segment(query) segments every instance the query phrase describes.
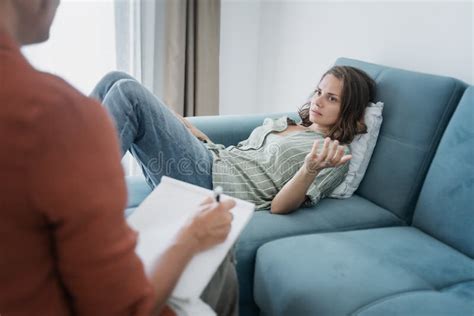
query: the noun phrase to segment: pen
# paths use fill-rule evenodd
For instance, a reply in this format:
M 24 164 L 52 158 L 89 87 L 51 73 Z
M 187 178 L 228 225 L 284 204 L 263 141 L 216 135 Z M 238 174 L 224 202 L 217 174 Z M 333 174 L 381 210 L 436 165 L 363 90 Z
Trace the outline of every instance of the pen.
M 220 201 L 220 195 L 222 194 L 223 190 L 221 186 L 217 186 L 214 190 L 214 195 L 215 201 L 219 203 Z

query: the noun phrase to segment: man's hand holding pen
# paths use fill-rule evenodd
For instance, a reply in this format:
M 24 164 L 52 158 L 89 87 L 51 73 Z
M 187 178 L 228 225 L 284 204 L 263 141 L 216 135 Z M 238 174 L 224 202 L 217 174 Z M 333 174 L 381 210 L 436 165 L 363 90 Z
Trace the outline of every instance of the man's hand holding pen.
M 214 198 L 209 197 L 200 205 L 201 209 L 197 214 L 181 231 L 178 238 L 185 242 L 189 243 L 192 247 L 195 253 L 197 253 L 208 249 L 224 241 L 227 237 L 230 231 L 233 217 L 230 211 L 236 204 L 234 200 L 228 199 L 224 201 L 220 201 L 220 194 Z

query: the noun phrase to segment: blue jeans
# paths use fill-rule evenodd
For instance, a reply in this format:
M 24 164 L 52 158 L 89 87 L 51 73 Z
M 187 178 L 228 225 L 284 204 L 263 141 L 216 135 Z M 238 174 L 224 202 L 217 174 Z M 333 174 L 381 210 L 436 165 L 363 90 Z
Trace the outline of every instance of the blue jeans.
M 101 102 L 112 116 L 117 129 L 123 155 L 129 150 L 139 163 L 146 179 L 151 188 L 159 184 L 162 176 L 164 175 L 206 188 L 212 189 L 212 154 L 168 108 L 165 104 L 132 77 L 122 72 L 111 72 L 104 77 L 93 90 L 91 96 Z

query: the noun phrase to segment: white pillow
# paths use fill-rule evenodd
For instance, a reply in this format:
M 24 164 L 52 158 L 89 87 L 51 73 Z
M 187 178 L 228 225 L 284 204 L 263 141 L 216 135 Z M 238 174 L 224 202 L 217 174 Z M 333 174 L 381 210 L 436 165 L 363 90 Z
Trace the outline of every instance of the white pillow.
M 367 127 L 367 133 L 358 135 L 354 139 L 349 146 L 351 150 L 352 157 L 349 163 L 349 168 L 347 176 L 341 184 L 333 190 L 329 197 L 336 198 L 349 198 L 357 189 L 364 176 L 374 149 L 378 136 L 382 120 L 382 112 L 384 104 L 381 102 L 377 102 L 376 104 L 370 103 L 369 104 L 365 111 L 364 118 L 364 122 Z

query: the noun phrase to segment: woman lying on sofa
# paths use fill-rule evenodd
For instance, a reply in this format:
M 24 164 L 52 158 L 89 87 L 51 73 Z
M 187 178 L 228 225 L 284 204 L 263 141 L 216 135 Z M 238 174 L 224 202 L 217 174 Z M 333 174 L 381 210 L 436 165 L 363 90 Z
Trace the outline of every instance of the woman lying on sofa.
M 234 146 L 216 145 L 203 133 L 184 118 L 174 113 L 161 101 L 130 76 L 119 72 L 110 73 L 101 80 L 91 95 L 102 102 L 114 119 L 119 135 L 123 155 L 128 149 L 140 163 L 148 183 L 153 187 L 157 185 L 164 174 L 168 176 L 204 187 L 222 186 L 226 194 L 255 203 L 257 209 L 271 208 L 272 213 L 289 213 L 304 204 L 313 204 L 326 196 L 342 182 L 348 170 L 348 161 L 352 159 L 347 146 L 357 134 L 366 132 L 366 125 L 362 122 L 365 109 L 373 97 L 375 84 L 367 74 L 356 68 L 345 66 L 334 66 L 323 75 L 311 98 L 299 111 L 301 122 L 297 123 L 286 117 L 265 120 L 262 125 L 254 129 L 249 138 Z

